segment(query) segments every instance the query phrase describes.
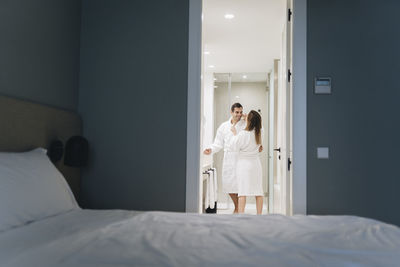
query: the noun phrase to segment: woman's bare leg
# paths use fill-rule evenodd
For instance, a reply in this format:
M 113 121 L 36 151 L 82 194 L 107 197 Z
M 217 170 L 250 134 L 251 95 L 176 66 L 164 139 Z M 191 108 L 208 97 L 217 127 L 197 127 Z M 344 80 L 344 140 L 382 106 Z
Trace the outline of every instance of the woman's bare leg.
M 238 213 L 238 194 L 233 193 L 229 193 L 230 196 L 234 204 L 234 213 L 233 211 L 234 215 L 236 213 Z
M 240 196 L 238 197 L 239 201 L 238 200 L 239 204 L 239 213 L 243 214 L 245 209 L 246 201 L 246 196 Z
M 257 215 L 261 215 L 262 214 L 263 202 L 263 196 L 256 196 L 256 203 Z

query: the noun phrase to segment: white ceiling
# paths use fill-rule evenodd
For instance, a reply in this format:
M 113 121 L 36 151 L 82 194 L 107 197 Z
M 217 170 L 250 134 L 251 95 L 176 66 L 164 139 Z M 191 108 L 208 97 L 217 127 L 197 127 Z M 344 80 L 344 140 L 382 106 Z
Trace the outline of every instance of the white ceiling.
M 273 63 L 273 59 L 280 57 L 281 44 L 283 24 L 286 16 L 285 7 L 285 0 L 203 0 L 203 30 L 204 50 L 211 53 L 208 55 L 204 55 L 204 62 L 206 71 L 215 72 L 237 73 L 268 72 L 272 69 Z M 223 18 L 228 13 L 236 16 L 230 20 Z M 215 68 L 209 68 L 211 64 Z

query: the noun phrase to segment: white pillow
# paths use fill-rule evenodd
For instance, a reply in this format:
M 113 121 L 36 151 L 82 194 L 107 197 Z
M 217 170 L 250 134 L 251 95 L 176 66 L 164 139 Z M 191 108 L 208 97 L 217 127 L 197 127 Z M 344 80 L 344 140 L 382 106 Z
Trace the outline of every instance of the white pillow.
M 46 154 L 46 149 L 38 148 L 31 151 L 18 153 L 8 152 L 0 152 L 0 232 L 4 230 L 42 219 L 46 217 L 62 213 L 79 207 L 76 202 L 70 189 L 61 173 L 56 168 L 49 159 Z

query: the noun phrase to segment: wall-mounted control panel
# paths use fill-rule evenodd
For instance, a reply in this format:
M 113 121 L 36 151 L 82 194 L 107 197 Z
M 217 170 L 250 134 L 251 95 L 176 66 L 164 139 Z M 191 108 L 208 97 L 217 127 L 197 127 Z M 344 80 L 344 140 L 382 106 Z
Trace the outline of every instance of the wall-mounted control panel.
M 317 94 L 331 94 L 331 78 L 329 77 L 316 77 L 314 83 L 314 93 Z

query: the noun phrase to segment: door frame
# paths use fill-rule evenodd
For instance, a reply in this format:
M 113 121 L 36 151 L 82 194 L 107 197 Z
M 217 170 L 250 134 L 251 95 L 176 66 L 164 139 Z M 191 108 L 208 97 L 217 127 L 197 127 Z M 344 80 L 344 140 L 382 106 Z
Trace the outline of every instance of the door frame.
M 293 0 L 293 46 L 292 55 L 293 101 L 292 113 L 293 123 L 292 127 L 293 135 L 293 142 L 292 146 L 293 150 L 292 171 L 292 206 L 293 214 L 307 214 L 307 194 L 306 190 L 307 180 L 307 119 L 307 53 L 306 45 L 307 33 L 307 0 Z M 187 106 L 187 144 L 186 167 L 186 189 L 185 212 L 201 213 L 200 179 L 201 177 L 200 160 L 201 151 L 200 144 L 201 98 L 201 62 L 202 50 L 201 46 L 202 38 L 202 0 L 189 0 L 189 30 L 188 53 L 188 83 Z

